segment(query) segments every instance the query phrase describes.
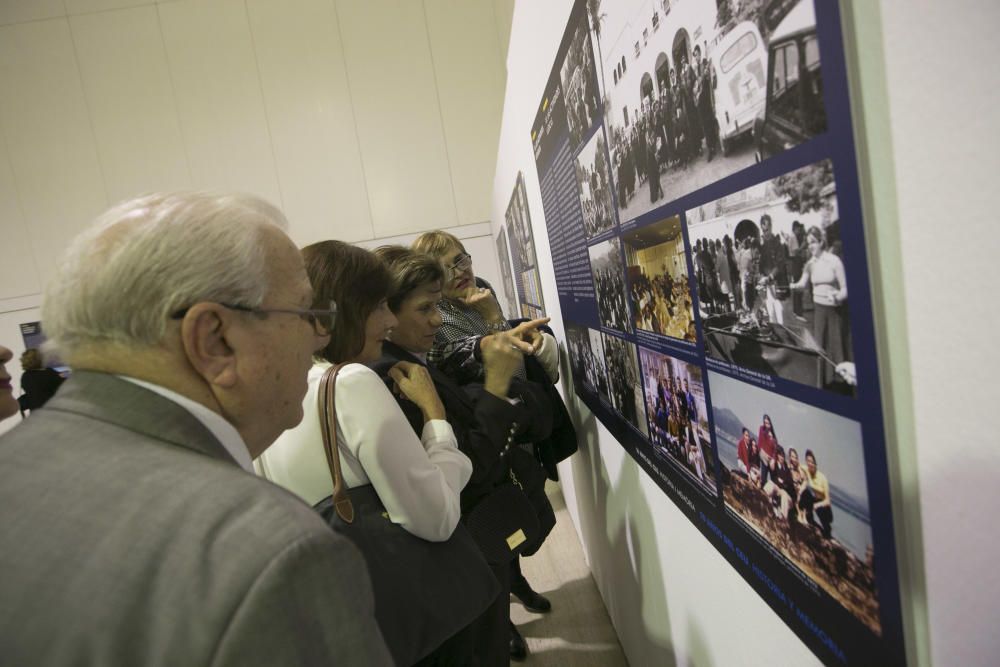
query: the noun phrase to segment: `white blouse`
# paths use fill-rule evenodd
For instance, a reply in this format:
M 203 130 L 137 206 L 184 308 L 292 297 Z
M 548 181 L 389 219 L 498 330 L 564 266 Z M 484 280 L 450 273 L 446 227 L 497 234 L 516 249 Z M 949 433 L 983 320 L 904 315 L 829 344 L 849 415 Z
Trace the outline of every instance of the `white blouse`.
M 394 398 L 376 373 L 361 364 L 349 364 L 340 371 L 336 386 L 337 436 L 344 480 L 348 488 L 372 483 L 392 521 L 418 537 L 431 541 L 444 541 L 450 537 L 460 518 L 459 494 L 471 476 L 472 462 L 459 451 L 452 427 L 446 420 L 426 421 L 420 440 Z M 330 363 L 315 364 L 309 374 L 303 421 L 296 427 L 285 432 L 254 463 L 259 474 L 297 494 L 312 506 L 332 494 L 333 484 L 323 447 L 318 398 L 320 382 Z

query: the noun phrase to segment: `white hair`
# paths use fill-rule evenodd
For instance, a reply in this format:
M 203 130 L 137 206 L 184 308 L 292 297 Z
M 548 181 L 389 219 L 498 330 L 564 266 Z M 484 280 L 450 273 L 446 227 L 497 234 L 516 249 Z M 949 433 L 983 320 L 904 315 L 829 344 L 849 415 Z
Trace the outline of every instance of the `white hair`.
M 271 226 L 287 229 L 286 217 L 272 205 L 251 195 L 201 192 L 154 193 L 124 201 L 98 217 L 88 229 L 74 239 L 62 257 L 56 274 L 47 282 L 42 309 L 42 321 L 48 341 L 45 348 L 69 360 L 77 348 L 96 343 L 115 343 L 133 347 L 154 345 L 163 339 L 171 316 L 199 302 L 208 301 L 259 307 L 270 287 L 267 250 L 263 240 L 264 230 Z

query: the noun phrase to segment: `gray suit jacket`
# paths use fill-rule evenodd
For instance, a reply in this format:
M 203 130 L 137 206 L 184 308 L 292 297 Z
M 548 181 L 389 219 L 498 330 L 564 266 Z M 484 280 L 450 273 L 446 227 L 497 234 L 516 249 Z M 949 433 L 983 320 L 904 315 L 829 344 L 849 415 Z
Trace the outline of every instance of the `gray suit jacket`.
M 12 665 L 171 665 L 380 665 L 392 663 L 374 619 L 370 580 L 362 558 L 350 543 L 333 533 L 314 511 L 288 492 L 241 469 L 204 426 L 180 406 L 152 392 L 110 375 L 77 371 L 43 409 L 0 438 L 0 663 Z

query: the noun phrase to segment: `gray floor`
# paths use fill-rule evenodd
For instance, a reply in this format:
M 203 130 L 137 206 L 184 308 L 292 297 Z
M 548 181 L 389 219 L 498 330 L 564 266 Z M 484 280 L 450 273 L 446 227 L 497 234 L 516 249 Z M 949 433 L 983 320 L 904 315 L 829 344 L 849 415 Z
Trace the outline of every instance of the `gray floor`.
M 512 596 L 511 617 L 526 640 L 530 654 L 524 663 L 511 663 L 538 666 L 609 667 L 628 666 L 616 634 L 584 558 L 579 540 L 558 485 L 549 483 L 547 491 L 556 513 L 557 524 L 537 554 L 522 560 L 522 571 L 535 590 L 549 598 L 553 608 L 549 614 L 536 614 L 528 611 Z

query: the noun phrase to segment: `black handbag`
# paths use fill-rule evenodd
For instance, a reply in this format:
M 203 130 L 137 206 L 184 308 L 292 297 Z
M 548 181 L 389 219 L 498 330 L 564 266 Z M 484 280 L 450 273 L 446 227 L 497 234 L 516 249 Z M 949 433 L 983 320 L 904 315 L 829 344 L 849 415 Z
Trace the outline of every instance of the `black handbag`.
M 502 564 L 511 561 L 516 555 L 521 554 L 528 548 L 538 542 L 540 527 L 535 509 L 521 487 L 509 480 L 494 487 L 489 494 L 473 507 L 464 518 L 466 525 L 487 561 L 492 564 Z
M 449 539 L 443 542 L 431 542 L 415 536 L 391 521 L 373 486 L 369 484 L 349 489 L 344 484 L 336 438 L 335 382 L 342 364 L 328 369 L 320 383 L 319 408 L 324 447 L 334 484 L 333 494 L 314 507 L 335 531 L 351 540 L 365 559 L 371 579 L 375 605 L 375 616 L 389 650 L 397 665 L 411 665 L 430 653 L 446 640 L 473 622 L 496 600 L 501 588 L 476 543 L 464 525 L 460 523 Z

